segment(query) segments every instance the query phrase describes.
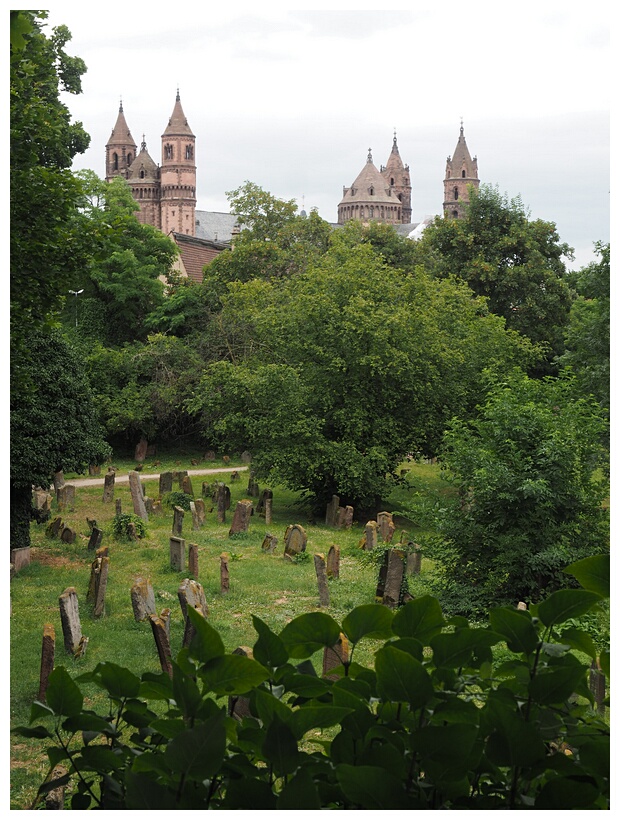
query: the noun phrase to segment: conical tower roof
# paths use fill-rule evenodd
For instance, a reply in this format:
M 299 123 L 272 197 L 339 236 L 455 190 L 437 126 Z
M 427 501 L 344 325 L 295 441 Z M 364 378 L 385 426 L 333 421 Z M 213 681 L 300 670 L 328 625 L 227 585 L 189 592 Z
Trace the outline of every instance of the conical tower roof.
M 361 203 L 380 203 L 393 205 L 396 198 L 389 195 L 386 188 L 386 181 L 374 164 L 372 159 L 371 148 L 369 150 L 366 164 L 358 175 L 350 188 L 346 190 L 340 204 Z
M 146 147 L 146 143 L 143 136 L 140 153 L 137 155 L 132 164 L 129 172 L 128 179 L 132 181 L 137 180 L 143 180 L 146 182 L 157 181 L 159 173 L 158 166 L 149 154 Z
M 177 90 L 175 105 L 167 127 L 161 137 L 170 136 L 194 136 L 189 126 L 181 104 L 179 91 Z
M 460 168 L 464 168 L 468 177 L 477 178 L 477 162 L 476 158 L 472 159 L 464 135 L 464 129 L 461 121 L 460 133 L 456 147 L 451 159 L 447 159 L 453 170 Z
M 396 172 L 400 172 L 405 170 L 405 167 L 400 156 L 398 147 L 396 134 L 394 134 L 391 152 L 386 165 L 385 170 L 388 174 L 392 174 Z
M 118 116 L 107 145 L 125 145 L 130 144 L 135 146 L 135 143 L 131 134 L 124 115 L 122 102 L 121 100 Z

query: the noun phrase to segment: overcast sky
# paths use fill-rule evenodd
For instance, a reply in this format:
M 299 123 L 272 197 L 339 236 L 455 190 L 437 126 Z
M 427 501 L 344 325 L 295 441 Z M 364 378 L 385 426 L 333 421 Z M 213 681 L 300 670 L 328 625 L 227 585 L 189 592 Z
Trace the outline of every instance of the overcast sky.
M 561 240 L 575 248 L 574 268 L 590 262 L 595 240 L 609 241 L 610 2 L 595 0 L 585 3 L 522 0 L 516 4 L 475 0 L 396 3 L 394 10 L 326 9 L 315 3 L 312 11 L 259 3 L 200 4 L 196 3 L 106 4 L 97 10 L 85 3 L 53 3 L 49 23 L 67 25 L 73 36 L 66 50 L 83 58 L 88 68 L 81 95 L 64 99 L 91 136 L 91 147 L 74 164 L 105 176 L 105 149 L 122 99 L 126 120 L 139 148 L 143 133 L 152 159 L 161 163 L 161 136 L 173 108 L 178 86 L 185 114 L 196 137 L 198 210 L 229 211 L 227 192 L 250 180 L 282 199 L 294 199 L 308 211 L 315 206 L 323 219 L 336 222 L 343 186 L 349 187 L 363 166 L 370 147 L 376 167 L 387 162 L 395 129 L 401 156 L 411 169 L 413 222 L 441 212 L 446 158 L 455 150 L 462 116 L 469 151 L 478 157 L 479 178 L 512 198 L 519 195 L 532 217 L 556 222 Z

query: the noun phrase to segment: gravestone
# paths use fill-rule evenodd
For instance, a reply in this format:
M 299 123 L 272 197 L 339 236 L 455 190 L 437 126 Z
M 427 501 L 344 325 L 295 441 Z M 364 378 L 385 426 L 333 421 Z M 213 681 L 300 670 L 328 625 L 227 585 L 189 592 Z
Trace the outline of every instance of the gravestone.
M 593 693 L 597 711 L 601 715 L 605 715 L 606 682 L 605 677 L 596 660 L 592 660 L 589 676 L 589 690 Z
M 187 474 L 183 476 L 181 485 L 182 491 L 193 498 L 194 494 L 193 488 L 190 476 Z
M 404 572 L 404 560 L 405 556 L 403 551 L 398 549 L 391 549 L 387 551 L 388 558 L 382 604 L 395 609 L 399 604 L 401 597 L 401 589 Z
M 115 471 L 109 470 L 104 477 L 103 503 L 109 503 L 113 501 L 114 497 L 115 475 Z
M 169 541 L 170 561 L 170 565 L 173 570 L 180 572 L 184 570 L 185 566 L 185 541 L 183 538 L 175 536 L 171 536 Z
M 101 563 L 99 570 L 98 577 L 96 581 L 95 599 L 93 609 L 93 617 L 98 618 L 105 614 L 105 593 L 107 588 L 107 584 L 110 560 L 108 556 L 105 556 L 100 559 Z
M 253 507 L 252 501 L 245 499 L 237 502 L 237 504 L 229 532 L 229 536 L 248 531 L 251 516 Z
M 149 579 L 136 578 L 136 582 L 131 589 L 131 599 L 135 622 L 141 622 L 147 620 L 150 615 L 156 615 L 156 607 L 153 588 Z
M 252 716 L 249 698 L 242 696 L 229 696 L 228 703 L 228 715 L 239 721 Z M 253 653 L 252 648 L 241 646 L 233 650 L 232 654 L 239 655 L 253 659 Z
M 88 545 L 88 550 L 91 551 L 99 549 L 101 546 L 103 535 L 103 530 L 94 526 L 92 530 Z
M 132 469 L 129 473 L 129 483 L 134 513 L 142 519 L 148 522 L 148 516 L 145 505 L 141 482 L 140 481 L 139 473 Z
M 152 513 L 155 515 L 160 515 L 162 512 L 162 504 L 161 500 L 157 499 L 152 502 Z
M 79 613 L 78 598 L 77 593 L 74 587 L 69 587 L 63 592 L 59 598 L 60 615 L 65 649 L 72 656 L 79 652 L 80 645 L 82 641 L 82 634 Z
M 148 444 L 147 440 L 143 437 L 141 437 L 135 449 L 134 457 L 136 462 L 141 463 L 145 460 L 147 453 L 148 448 Z
M 376 521 L 373 520 L 368 522 L 365 527 L 365 539 L 364 550 L 375 550 L 378 544 L 378 525 Z
M 338 495 L 333 495 L 331 501 L 327 504 L 326 513 L 326 520 L 325 518 L 326 525 L 335 527 L 337 524 L 338 514 L 340 501 Z
M 198 577 L 198 545 L 194 543 L 190 543 L 188 546 L 188 572 L 196 578 Z
M 164 625 L 169 644 L 171 639 L 171 608 L 164 608 L 160 614 L 160 618 Z
M 182 647 L 188 647 L 196 633 L 196 628 L 188 616 L 185 621 L 184 628 L 184 633 L 182 643 Z M 197 613 L 203 617 L 205 617 L 205 613 L 203 611 L 201 606 L 197 604 L 194 608 Z
M 196 498 L 194 502 L 197 519 L 199 527 L 204 526 L 206 513 L 204 500 L 201 498 Z
M 15 548 L 11 550 L 10 557 L 10 562 L 13 567 L 13 572 L 16 573 L 30 564 L 31 556 L 30 546 L 27 547 Z
M 193 500 L 190 504 L 190 509 L 192 517 L 192 530 L 200 530 L 201 526 L 200 518 L 197 509 L 196 504 Z
M 251 463 L 252 457 L 250 452 L 246 450 L 241 455 L 241 459 L 242 463 L 247 464 Z
M 148 515 L 150 515 L 154 513 L 154 503 L 153 499 L 145 495 L 144 498 L 145 508 Z
M 349 660 L 349 649 L 348 640 L 344 634 L 340 633 L 339 641 L 333 647 L 324 647 L 323 658 L 322 677 L 331 680 L 337 680 L 342 676 L 332 673 L 332 670 L 348 662 Z
M 274 552 L 277 546 L 278 540 L 276 536 L 266 533 L 263 541 L 261 547 L 262 551 L 271 554 Z
M 215 451 L 211 450 L 207 450 L 209 451 L 206 451 L 203 457 L 205 461 L 215 461 L 216 457 Z
M 169 640 L 165 621 L 157 615 L 150 615 L 149 619 L 155 641 L 159 659 L 162 670 L 172 677 L 172 666 L 171 662 L 172 658 Z
M 322 607 L 328 607 L 330 603 L 330 598 L 328 584 L 325 558 L 323 554 L 314 554 L 314 562 L 319 594 L 319 605 Z
M 273 498 L 273 493 L 271 489 L 265 488 L 260 494 L 259 500 L 256 507 L 256 513 L 259 515 L 265 515 L 265 509 L 266 501 Z
M 164 472 L 160 474 L 159 481 L 159 498 L 163 497 L 167 493 L 172 492 L 173 480 L 173 476 L 172 472 Z
M 234 470 L 231 474 L 229 479 L 231 483 L 240 481 L 240 476 L 238 471 Z
M 57 537 L 64 527 L 61 517 L 57 516 L 47 525 L 45 532 L 47 536 L 52 538 Z
M 229 567 L 229 555 L 223 552 L 220 556 L 220 590 L 223 595 L 228 593 L 230 588 Z
M 296 524 L 294 525 L 289 525 L 285 531 L 284 540 L 285 544 L 284 551 L 285 556 L 291 558 L 300 553 L 305 551 L 307 543 L 307 536 L 304 529 L 301 525 Z
M 339 507 L 337 513 L 335 526 L 340 529 L 344 528 L 347 529 L 351 528 L 353 520 L 353 507 L 349 506 L 344 507 Z
M 96 476 L 100 475 L 100 471 L 101 471 L 100 465 L 94 464 L 89 464 L 89 476 Z
M 43 512 L 49 512 L 51 508 L 51 504 L 53 499 L 52 495 L 47 491 L 40 489 L 36 489 L 33 493 L 33 504 L 34 508 Z
M 188 471 L 186 470 L 184 471 L 177 471 L 176 475 L 178 482 L 178 486 L 181 491 L 183 491 L 183 485 L 184 479 L 188 477 Z
M 406 570 L 408 574 L 420 574 L 421 568 L 422 553 L 418 545 L 412 542 L 408 543 L 409 550 L 407 554 Z
M 267 498 L 265 502 L 265 524 L 268 525 L 272 523 L 272 503 L 273 503 L 271 498 Z
M 64 810 L 65 804 L 65 799 L 66 783 L 62 781 L 61 785 L 51 789 L 44 795 L 43 801 L 45 810 Z M 60 781 L 68 775 L 68 769 L 64 766 L 58 763 L 53 769 L 49 778 L 49 782 Z
M 76 538 L 76 533 L 74 529 L 70 527 L 65 525 L 62 530 L 60 538 L 62 542 L 70 544 L 75 542 Z
M 60 471 L 55 472 L 53 478 L 53 484 L 55 492 L 57 493 L 59 489 L 63 487 L 65 483 L 63 471 L 59 470 Z
M 187 611 L 189 606 L 196 608 L 200 607 L 205 618 L 208 616 L 208 609 L 203 586 L 197 581 L 192 579 L 186 578 L 181 583 L 178 590 L 178 596 L 184 620 L 187 620 Z
M 209 497 L 213 499 L 213 491 L 210 483 L 208 482 L 202 482 L 202 493 L 201 493 L 204 498 Z
M 173 535 L 177 536 L 181 536 L 182 532 L 184 513 L 185 512 L 182 508 L 178 506 L 174 506 L 173 511 L 173 516 L 172 531 Z
M 326 567 L 327 567 L 327 577 L 338 579 L 339 577 L 340 553 L 340 548 L 336 545 L 332 545 L 328 552 Z
M 91 565 L 91 573 L 86 597 L 86 601 L 93 606 L 93 613 L 94 617 L 99 617 L 103 612 L 103 604 L 107 582 L 108 568 L 109 560 L 107 547 L 103 547 L 98 549 L 94 560 Z M 104 560 L 106 563 L 104 569 Z
M 393 534 L 395 530 L 392 514 L 389 512 L 384 511 L 377 514 L 377 518 L 378 530 L 382 540 L 387 543 L 391 542 Z
M 260 489 L 258 484 L 255 478 L 253 473 L 251 473 L 248 481 L 247 494 L 251 497 L 259 497 L 260 493 Z
M 120 498 L 115 500 L 115 514 L 117 515 L 121 515 L 122 513 L 122 502 Z
M 73 509 L 75 503 L 76 491 L 75 485 L 69 484 L 65 484 L 57 490 L 57 503 L 60 510 Z
M 43 630 L 39 689 L 37 698 L 40 702 L 45 703 L 48 682 L 49 676 L 54 667 L 55 647 L 55 632 L 53 624 L 45 624 Z

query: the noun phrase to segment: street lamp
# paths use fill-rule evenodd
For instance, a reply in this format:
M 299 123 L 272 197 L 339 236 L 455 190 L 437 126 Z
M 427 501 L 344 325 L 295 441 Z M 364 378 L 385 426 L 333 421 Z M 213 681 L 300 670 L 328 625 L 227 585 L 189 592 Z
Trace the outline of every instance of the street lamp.
M 83 288 L 77 291 L 69 290 L 69 294 L 73 295 L 76 297 L 75 306 L 75 326 L 77 329 L 77 296 L 82 293 L 84 290 Z

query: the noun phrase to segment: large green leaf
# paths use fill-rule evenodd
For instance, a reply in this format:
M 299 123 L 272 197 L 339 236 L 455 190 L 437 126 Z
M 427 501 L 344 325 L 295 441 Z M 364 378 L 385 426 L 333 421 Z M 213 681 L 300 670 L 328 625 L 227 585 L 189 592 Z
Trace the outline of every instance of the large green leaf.
M 410 803 L 404 790 L 403 784 L 386 769 L 376 766 L 355 766 L 343 763 L 336 766 L 336 775 L 341 788 L 347 800 L 355 805 L 350 808 L 373 809 L 403 809 L 410 808 Z
M 201 702 L 201 694 L 195 680 L 184 672 L 175 662 L 172 662 L 173 674 L 172 680 L 173 686 L 173 694 L 175 702 L 185 718 L 195 718 L 197 710 Z
M 194 607 L 189 606 L 187 612 L 188 617 L 196 631 L 190 643 L 189 650 L 190 656 L 195 658 L 203 663 L 206 663 L 214 658 L 222 656 L 226 653 L 223 642 L 219 634 L 208 622 L 203 616 L 194 609 Z
M 434 691 L 430 677 L 422 664 L 408 653 L 399 650 L 387 645 L 382 648 L 376 653 L 375 666 L 377 677 L 377 684 L 380 695 L 386 700 L 409 703 L 413 709 L 423 706 L 433 697 Z
M 276 714 L 283 722 L 288 723 L 290 719 L 292 712 L 291 708 L 281 700 L 269 692 L 262 689 L 256 689 L 252 694 L 252 701 L 255 708 L 255 711 L 265 727 L 270 724 Z
M 323 647 L 332 647 L 338 642 L 340 635 L 340 627 L 333 618 L 325 613 L 317 612 L 311 612 L 299 616 L 286 625 L 279 635 L 291 658 L 307 658 Z
M 219 713 L 211 719 L 177 735 L 168 745 L 164 753 L 164 758 L 171 771 L 183 773 L 185 777 L 201 781 L 214 776 L 221 766 L 226 746 L 226 733 L 223 713 Z
M 256 661 L 245 656 L 232 654 L 214 658 L 206 664 L 199 674 L 203 680 L 207 691 L 213 692 L 217 695 L 241 695 L 248 692 L 270 677 L 268 670 Z
M 586 654 L 594 660 L 597 656 L 597 650 L 591 637 L 588 632 L 571 627 L 562 632 L 560 638 L 561 642 Z
M 133 673 L 129 670 L 114 663 L 108 662 L 104 662 L 97 665 L 96 669 L 93 671 L 101 685 L 106 689 L 110 697 L 119 699 L 137 696 L 140 688 L 140 679 Z
M 299 753 L 296 740 L 292 730 L 275 714 L 267 729 L 261 752 L 272 766 L 277 777 L 293 773 L 298 766 Z
M 453 669 L 474 664 L 473 656 L 483 648 L 488 648 L 501 640 L 501 636 L 492 630 L 465 628 L 452 633 L 442 633 L 434 636 L 429 642 L 433 652 L 433 661 L 437 668 Z
M 530 695 L 535 702 L 546 705 L 561 704 L 569 698 L 578 688 L 581 682 L 585 680 L 587 669 L 571 654 L 553 660 L 547 668 L 539 669 L 530 682 L 528 687 Z
M 487 742 L 487 754 L 490 762 L 500 766 L 530 766 L 546 756 L 546 748 L 535 725 L 528 723 L 518 714 L 501 709 L 494 711 L 494 716 Z
M 165 672 L 155 673 L 143 673 L 139 691 L 139 696 L 148 700 L 167 700 L 172 699 L 172 681 L 169 675 Z
M 593 780 L 586 780 L 582 777 L 578 776 L 573 778 L 569 777 L 556 778 L 547 782 L 536 797 L 534 810 L 572 810 L 596 808 L 594 804 L 598 797 L 600 792 Z
M 253 615 L 252 619 L 254 627 L 259 637 L 253 648 L 253 655 L 255 660 L 267 667 L 274 668 L 281 666 L 287 662 L 288 658 L 288 653 L 280 637 L 273 632 L 266 623 L 257 616 Z
M 393 611 L 379 603 L 362 605 L 355 608 L 346 616 L 342 623 L 342 627 L 344 632 L 353 644 L 358 643 L 363 637 L 374 638 L 388 638 L 392 635 L 391 625 L 394 615 Z
M 272 810 L 276 809 L 276 796 L 268 782 L 256 778 L 245 777 L 230 780 L 222 806 L 223 809 Z
M 105 733 L 111 735 L 117 733 L 111 723 L 93 712 L 83 711 L 68 718 L 63 723 L 63 727 L 66 731 L 75 732 L 79 731 Z
M 114 771 L 123 768 L 124 764 L 123 758 L 115 753 L 107 746 L 97 745 L 82 746 L 81 753 L 81 758 L 86 768 L 90 768 L 98 772 L 105 773 Z M 75 761 L 77 769 L 84 768 L 84 765 L 80 765 L 79 761 Z
M 564 571 L 577 579 L 583 588 L 595 592 L 604 597 L 610 597 L 610 554 L 600 554 L 576 561 L 568 566 Z
M 58 715 L 70 717 L 76 715 L 81 711 L 83 704 L 83 697 L 77 684 L 73 681 L 65 668 L 59 665 L 50 673 L 48 681 L 48 687 L 46 693 L 46 698 L 48 706 Z
M 153 778 L 141 773 L 135 773 L 130 770 L 125 773 L 125 786 L 126 790 L 125 799 L 127 809 L 134 810 L 138 809 L 171 810 L 176 808 L 175 796 L 174 792 Z
M 539 638 L 537 631 L 528 613 L 524 613 L 507 607 L 493 608 L 488 615 L 492 629 L 506 640 L 508 648 L 513 652 L 529 654 L 533 652 L 538 644 Z
M 301 768 L 285 786 L 277 800 L 277 810 L 313 810 L 321 809 L 321 803 L 317 789 L 307 768 Z
M 427 726 L 415 732 L 412 737 L 413 746 L 421 758 L 423 767 L 427 761 L 442 761 L 448 767 L 461 767 L 464 771 L 472 764 L 469 759 L 478 735 L 478 728 L 474 723 L 468 722 L 466 723 L 455 723 L 439 726 Z
M 579 617 L 592 609 L 602 598 L 599 594 L 587 590 L 575 589 L 563 589 L 553 593 L 538 605 L 538 615 L 543 623 L 547 626 L 560 624 L 570 619 Z
M 405 606 L 398 610 L 394 617 L 392 624 L 392 631 L 400 637 L 406 637 L 415 638 L 426 645 L 433 636 L 440 632 L 445 623 L 440 605 L 436 598 L 426 595 L 408 602 Z
M 340 724 L 343 719 L 354 711 L 353 709 L 336 706 L 317 704 L 315 705 L 305 705 L 293 712 L 289 724 L 297 740 L 301 740 L 306 732 L 312 729 L 319 729 L 328 728 Z

